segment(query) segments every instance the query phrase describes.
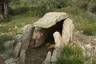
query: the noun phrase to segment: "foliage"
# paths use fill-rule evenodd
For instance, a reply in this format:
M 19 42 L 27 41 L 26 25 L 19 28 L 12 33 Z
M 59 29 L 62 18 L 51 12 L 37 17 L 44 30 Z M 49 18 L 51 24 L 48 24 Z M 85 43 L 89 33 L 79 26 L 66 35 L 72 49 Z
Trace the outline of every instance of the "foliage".
M 20 23 L 24 21 L 24 23 L 31 23 L 35 21 L 37 19 L 43 16 L 45 13 L 50 12 L 56 12 L 56 11 L 60 12 L 64 12 L 68 13 L 69 16 L 73 19 L 76 29 L 79 30 L 83 31 L 84 34 L 91 35 L 96 35 L 96 20 L 95 22 L 96 18 L 96 0 L 78 0 L 80 1 L 76 0 L 38 0 L 40 1 L 36 0 L 12 0 L 10 3 L 9 8 L 10 6 L 9 11 L 9 17 L 11 17 L 4 21 L 12 21 L 8 23 L 9 24 L 5 26 L 14 25 L 15 22 L 17 27 L 18 27 L 19 24 L 20 28 L 26 24 L 21 25 L 23 24 L 20 25 Z M 9 27 L 15 27 L 13 26 L 8 27 L 8 28 L 4 26 L 5 27 L 0 27 L 0 32 L 8 31 L 9 33 L 9 30 L 7 29 L 11 28 Z M 13 28 L 12 28 L 12 32 L 18 32 L 17 28 L 16 30 Z M 33 17 L 32 18 L 32 19 L 29 18 Z M 25 19 L 26 17 L 26 21 Z
M 12 21 L 11 22 L 3 23 L 1 24 L 6 26 L 0 26 L 0 35 L 3 33 L 11 35 L 21 34 L 22 32 L 22 28 L 27 24 L 31 24 L 37 20 L 39 18 L 37 17 L 27 17 L 22 15 L 18 15 L 14 17 L 12 17 Z
M 92 59 L 92 64 L 96 64 L 96 56 L 94 55 Z
M 76 7 L 68 6 L 69 7 L 65 7 L 57 10 L 57 11 L 62 12 L 67 12 L 69 16 L 73 19 L 75 26 L 76 29 L 82 31 L 83 31 L 84 34 L 89 35 L 96 35 L 96 20 L 95 22 L 96 18 L 96 15 L 90 12 L 82 10 L 81 9 Z
M 62 49 L 61 54 L 56 63 L 57 64 L 84 64 L 85 62 L 85 57 L 84 56 L 81 48 L 76 46 L 65 46 L 63 50 Z

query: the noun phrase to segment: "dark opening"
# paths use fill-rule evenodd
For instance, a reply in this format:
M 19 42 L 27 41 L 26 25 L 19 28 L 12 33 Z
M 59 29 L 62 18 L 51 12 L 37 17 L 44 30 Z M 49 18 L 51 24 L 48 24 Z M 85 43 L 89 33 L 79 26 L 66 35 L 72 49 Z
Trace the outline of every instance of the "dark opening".
M 96 14 L 96 4 L 91 10 L 92 13 Z
M 44 61 L 48 52 L 49 51 L 53 52 L 54 48 L 55 47 L 51 45 L 54 45 L 54 41 L 53 34 L 54 32 L 59 31 L 60 33 L 61 34 L 62 34 L 62 30 L 63 26 L 62 28 L 63 25 L 63 21 L 65 20 L 63 20 L 59 22 L 55 25 L 47 29 L 41 28 L 44 29 L 44 33 L 43 30 L 39 31 L 45 34 L 43 35 L 47 38 L 43 38 L 47 40 L 44 42 L 48 44 L 44 44 L 44 46 L 42 45 L 41 47 L 37 48 L 32 48 L 31 44 L 27 51 L 26 58 L 26 62 L 25 60 L 26 63 L 24 64 L 42 64 Z M 37 30 L 37 32 L 38 32 L 38 31 Z M 50 43 L 50 41 L 51 41 L 51 42 Z M 43 52 L 43 53 L 42 54 L 42 52 Z
M 46 42 L 47 40 L 47 42 L 51 41 L 54 42 L 53 33 L 57 31 L 60 32 L 61 36 L 62 35 L 62 31 L 63 25 L 64 20 L 61 21 L 57 23 L 55 23 L 57 24 L 47 29 L 45 29 L 47 34 Z

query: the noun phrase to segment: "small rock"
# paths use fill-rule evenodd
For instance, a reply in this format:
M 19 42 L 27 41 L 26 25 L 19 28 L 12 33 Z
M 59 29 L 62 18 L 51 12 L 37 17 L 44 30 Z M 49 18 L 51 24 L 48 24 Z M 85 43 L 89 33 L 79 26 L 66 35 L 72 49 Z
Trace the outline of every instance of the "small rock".
M 23 49 L 20 53 L 20 59 L 19 57 L 20 64 L 25 64 L 25 63 L 26 51 L 24 50 Z
M 62 48 L 56 48 L 53 52 L 51 59 L 51 62 L 54 63 L 56 62 L 58 57 L 60 57 L 61 49 Z
M 18 64 L 18 59 L 14 58 L 10 58 L 6 60 L 5 59 L 5 64 Z
M 90 51 L 91 51 L 92 47 L 91 44 L 87 44 L 86 46 L 85 44 L 85 48 Z
M 94 41 L 96 41 L 96 38 L 94 38 Z
M 85 50 L 87 58 L 91 58 L 92 54 L 92 46 L 90 44 L 86 44 L 88 45 L 85 45 L 85 49 L 87 50 Z
M 9 41 L 8 41 L 4 43 L 4 48 L 5 50 L 12 49 L 15 41 L 13 40 Z
M 51 52 L 49 51 L 43 64 L 50 64 L 51 62 Z
M 15 56 L 18 57 L 20 51 L 21 45 L 23 43 L 20 42 L 16 44 L 14 51 Z
M 23 35 L 19 34 L 15 36 L 16 40 L 18 41 L 16 42 L 21 42 L 22 40 L 22 36 Z

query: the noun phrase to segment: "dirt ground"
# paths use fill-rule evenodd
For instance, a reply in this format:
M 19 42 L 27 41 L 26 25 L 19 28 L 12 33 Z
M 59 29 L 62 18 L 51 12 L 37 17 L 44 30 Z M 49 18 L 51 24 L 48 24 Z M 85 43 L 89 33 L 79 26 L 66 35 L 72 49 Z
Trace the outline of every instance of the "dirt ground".
M 27 50 L 26 62 L 25 64 L 42 64 L 44 61 L 48 52 L 48 51 L 52 51 L 54 48 L 54 44 L 50 44 L 48 43 L 43 46 L 37 48 L 33 48 L 29 47 L 28 52 Z

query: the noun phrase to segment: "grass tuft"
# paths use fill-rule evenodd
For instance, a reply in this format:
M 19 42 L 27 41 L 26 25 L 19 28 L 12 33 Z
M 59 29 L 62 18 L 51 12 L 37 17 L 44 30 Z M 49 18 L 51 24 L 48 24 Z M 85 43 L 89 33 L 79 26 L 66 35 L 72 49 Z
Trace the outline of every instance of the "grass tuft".
M 61 52 L 61 54 L 56 63 L 57 64 L 84 64 L 85 62 L 85 58 L 83 54 L 83 52 L 81 48 L 76 46 L 65 46 Z

